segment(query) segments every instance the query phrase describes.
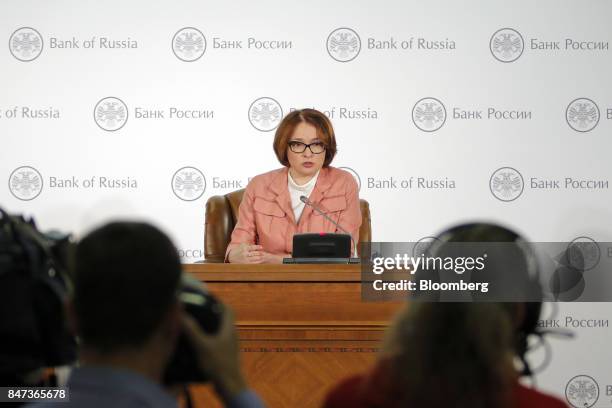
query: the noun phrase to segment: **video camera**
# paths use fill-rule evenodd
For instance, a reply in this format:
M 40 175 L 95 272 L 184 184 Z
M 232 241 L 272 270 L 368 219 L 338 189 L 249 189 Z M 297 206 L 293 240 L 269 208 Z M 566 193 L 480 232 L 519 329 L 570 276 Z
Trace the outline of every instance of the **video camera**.
M 76 360 L 76 341 L 68 329 L 64 313 L 64 304 L 70 285 L 68 273 L 68 262 L 71 243 L 70 236 L 56 233 L 44 234 L 38 231 L 32 219 L 27 220 L 20 216 L 12 216 L 0 208 L 0 384 L 4 386 L 39 385 L 42 378 L 35 373 L 43 368 L 61 366 L 71 364 Z
M 183 273 L 181 280 L 179 292 L 179 298 L 185 310 L 196 320 L 203 331 L 208 334 L 214 334 L 219 330 L 222 317 L 222 307 L 220 302 L 203 287 L 201 283 Z M 199 368 L 198 359 L 189 339 L 186 334 L 180 333 L 175 350 L 163 376 L 165 385 L 196 383 L 208 382 L 207 375 Z

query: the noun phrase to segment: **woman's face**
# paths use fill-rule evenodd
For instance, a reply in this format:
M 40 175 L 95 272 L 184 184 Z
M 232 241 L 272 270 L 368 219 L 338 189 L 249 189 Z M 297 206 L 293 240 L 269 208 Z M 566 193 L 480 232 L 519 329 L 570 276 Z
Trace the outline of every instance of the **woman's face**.
M 325 158 L 325 144 L 318 138 L 316 128 L 311 124 L 304 122 L 300 122 L 296 127 L 288 143 L 287 157 L 289 162 L 292 177 L 299 183 L 308 181 L 311 178 L 322 168 Z M 304 145 L 311 145 L 310 148 L 306 148 L 303 152 L 299 152 L 304 148 Z M 313 153 L 311 149 L 319 153 Z

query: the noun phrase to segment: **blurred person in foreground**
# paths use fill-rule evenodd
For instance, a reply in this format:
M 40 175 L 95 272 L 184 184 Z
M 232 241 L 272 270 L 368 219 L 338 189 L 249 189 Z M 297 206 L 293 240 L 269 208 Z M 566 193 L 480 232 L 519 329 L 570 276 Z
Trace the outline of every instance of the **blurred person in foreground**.
M 530 373 L 525 357 L 527 337 L 534 332 L 541 306 L 541 302 L 437 302 L 417 300 L 406 305 L 396 318 L 387 332 L 381 355 L 374 368 L 368 373 L 351 377 L 336 385 L 328 395 L 324 404 L 324 408 L 397 407 L 483 408 L 487 407 L 506 408 L 524 407 L 553 408 L 568 407 L 560 400 L 519 383 L 519 371 L 515 365 L 515 360 L 521 360 L 523 373 Z M 525 247 L 525 241 L 517 234 L 503 227 L 489 224 L 467 224 L 450 229 L 438 237 L 438 242 L 509 243 L 488 273 L 509 273 L 513 276 L 529 274 L 530 253 L 522 252 L 525 257 L 524 262 L 504 262 L 505 256 L 516 256 L 518 250 Z M 515 268 L 523 263 L 524 267 Z
M 369 373 L 352 377 L 341 382 L 328 394 L 324 408 L 352 407 L 428 407 L 483 408 L 487 407 L 504 408 L 524 407 L 553 408 L 563 408 L 568 407 L 560 400 L 520 384 L 518 374 L 514 366 L 513 324 L 504 306 L 494 303 L 413 303 L 400 313 L 389 331 L 383 353 L 376 365 Z
M 118 222 L 106 225 L 92 232 L 78 244 L 75 257 L 74 296 L 68 307 L 68 316 L 81 341 L 79 355 L 80 366 L 73 370 L 68 380 L 70 402 L 35 404 L 41 407 L 50 405 L 77 407 L 178 407 L 177 400 L 161 386 L 164 372 L 173 354 L 179 333 L 185 330 L 196 352 L 200 368 L 207 374 L 225 405 L 231 407 L 263 407 L 261 400 L 252 392 L 248 390 L 239 366 L 237 337 L 232 312 L 225 308 L 219 331 L 214 335 L 205 334 L 194 319 L 184 313 L 177 295 L 182 272 L 178 253 L 168 237 L 156 228 L 145 223 Z

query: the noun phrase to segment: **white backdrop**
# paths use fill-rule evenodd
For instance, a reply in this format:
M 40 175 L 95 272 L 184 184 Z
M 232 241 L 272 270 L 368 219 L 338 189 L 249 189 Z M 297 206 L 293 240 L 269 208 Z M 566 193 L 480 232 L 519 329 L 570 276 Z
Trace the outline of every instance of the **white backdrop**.
M 132 1 L 128 2 L 24 1 L 0 3 L 0 37 L 5 45 L 0 51 L 0 180 L 0 206 L 36 217 L 41 227 L 72 231 L 78 235 L 111 218 L 135 217 L 153 221 L 172 235 L 187 263 L 202 259 L 204 207 L 207 198 L 246 186 L 247 178 L 279 166 L 271 148 L 275 128 L 282 115 L 295 108 L 312 107 L 328 112 L 336 129 L 339 151 L 333 165 L 351 168 L 361 182 L 360 196 L 370 201 L 374 241 L 415 241 L 458 222 L 483 218 L 513 226 L 534 241 L 570 241 L 582 235 L 598 241 L 612 241 L 610 198 L 612 109 L 611 3 L 603 0 L 585 3 L 565 1 L 371 2 L 340 1 L 282 2 Z M 611 335 L 608 323 L 610 304 L 563 304 L 556 317 L 561 325 L 601 326 L 580 328 L 574 341 L 552 340 L 554 360 L 537 379 L 542 388 L 562 396 L 573 376 L 588 375 L 600 388 L 596 407 L 612 406 Z M 179 111 L 196 118 L 176 118 Z

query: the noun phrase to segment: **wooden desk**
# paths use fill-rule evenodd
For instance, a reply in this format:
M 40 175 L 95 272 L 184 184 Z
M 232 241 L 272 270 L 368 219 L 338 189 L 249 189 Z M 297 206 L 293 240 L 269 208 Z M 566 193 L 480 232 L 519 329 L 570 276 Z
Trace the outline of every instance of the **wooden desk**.
M 367 370 L 374 361 L 385 329 L 394 313 L 399 309 L 401 303 L 361 302 L 360 265 L 243 265 L 221 264 L 185 264 L 185 270 L 208 285 L 209 290 L 234 309 L 240 338 L 244 370 L 249 384 L 271 408 L 292 407 L 320 407 L 327 390 L 339 380 L 349 375 Z M 221 406 L 211 402 L 210 393 L 199 387 L 195 393 L 196 406 Z

